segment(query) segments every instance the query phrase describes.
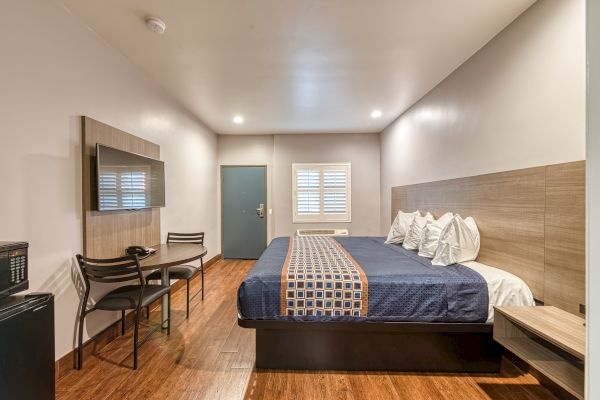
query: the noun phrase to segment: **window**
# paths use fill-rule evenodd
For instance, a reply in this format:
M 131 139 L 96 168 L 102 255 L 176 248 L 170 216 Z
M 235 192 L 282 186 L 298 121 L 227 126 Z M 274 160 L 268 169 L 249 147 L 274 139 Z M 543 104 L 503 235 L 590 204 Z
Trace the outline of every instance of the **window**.
M 340 163 L 338 164 L 292 164 L 293 180 L 293 223 L 310 222 L 351 222 L 351 170 L 350 163 Z

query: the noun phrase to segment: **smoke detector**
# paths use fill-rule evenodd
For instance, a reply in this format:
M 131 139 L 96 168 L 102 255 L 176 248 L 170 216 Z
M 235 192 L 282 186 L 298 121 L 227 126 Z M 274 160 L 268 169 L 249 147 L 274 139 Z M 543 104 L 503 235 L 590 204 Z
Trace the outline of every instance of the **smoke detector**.
M 154 17 L 147 17 L 145 23 L 146 21 L 146 26 L 153 32 L 158 34 L 162 34 L 164 33 L 166 29 L 166 25 L 164 21 L 163 22 L 160 18 Z

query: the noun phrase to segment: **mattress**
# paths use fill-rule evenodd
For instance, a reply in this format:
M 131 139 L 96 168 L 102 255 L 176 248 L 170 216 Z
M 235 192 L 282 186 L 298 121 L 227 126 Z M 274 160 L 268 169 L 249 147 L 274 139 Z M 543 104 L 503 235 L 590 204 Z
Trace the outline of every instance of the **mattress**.
M 356 269 L 354 277 L 361 273 L 363 296 L 363 312 L 356 311 L 337 314 L 327 313 L 308 313 L 303 296 L 300 308 L 300 300 L 291 300 L 286 294 L 292 294 L 288 285 L 293 285 L 286 280 L 286 269 L 291 249 L 290 238 L 284 237 L 273 240 L 240 286 L 238 292 L 238 309 L 240 318 L 257 320 L 340 321 L 439 322 L 491 322 L 493 318 L 493 306 L 510 304 L 533 305 L 533 298 L 529 289 L 520 279 L 504 271 L 477 263 L 457 264 L 445 267 L 432 266 L 430 259 L 418 256 L 415 251 L 404 250 L 401 246 L 385 244 L 385 237 L 339 237 L 334 239 Z M 314 259 L 338 257 L 320 254 Z M 315 284 L 309 280 L 302 284 Z

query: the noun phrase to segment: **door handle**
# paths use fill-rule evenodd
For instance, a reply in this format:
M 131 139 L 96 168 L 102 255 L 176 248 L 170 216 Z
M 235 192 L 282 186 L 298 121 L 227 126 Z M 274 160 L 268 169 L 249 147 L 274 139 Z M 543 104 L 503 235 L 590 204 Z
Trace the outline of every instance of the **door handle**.
M 260 218 L 264 218 L 264 204 L 262 203 L 260 203 L 258 208 L 256 208 L 256 212 L 257 214 Z

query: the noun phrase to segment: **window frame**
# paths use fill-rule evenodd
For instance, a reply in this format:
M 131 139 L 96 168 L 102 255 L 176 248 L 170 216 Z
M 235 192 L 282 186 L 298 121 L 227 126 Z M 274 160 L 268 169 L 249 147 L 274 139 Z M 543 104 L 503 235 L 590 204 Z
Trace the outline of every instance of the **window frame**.
M 292 189 L 293 223 L 351 223 L 351 162 L 340 162 L 338 163 L 292 163 Z M 343 214 L 324 214 L 324 196 L 325 190 L 323 182 L 324 180 L 324 171 L 328 169 L 340 169 L 340 166 L 344 168 L 347 176 L 345 189 L 346 197 L 347 212 Z M 319 203 L 320 205 L 319 214 L 305 215 L 298 215 L 297 204 L 297 197 L 298 193 L 297 182 L 297 169 L 310 169 L 319 171 Z M 343 193 L 343 190 L 329 189 L 332 191 L 339 191 Z

